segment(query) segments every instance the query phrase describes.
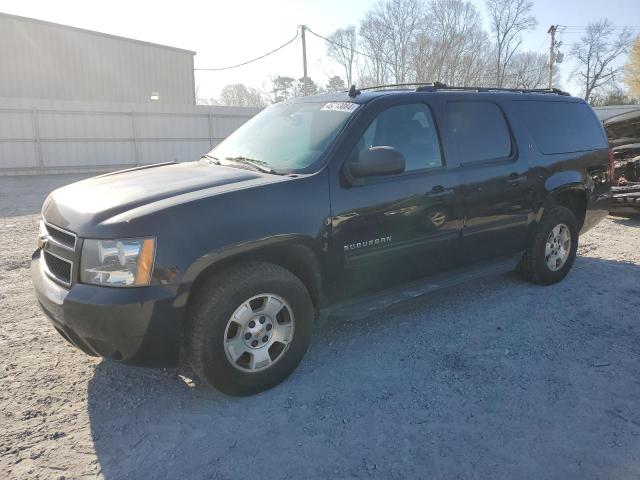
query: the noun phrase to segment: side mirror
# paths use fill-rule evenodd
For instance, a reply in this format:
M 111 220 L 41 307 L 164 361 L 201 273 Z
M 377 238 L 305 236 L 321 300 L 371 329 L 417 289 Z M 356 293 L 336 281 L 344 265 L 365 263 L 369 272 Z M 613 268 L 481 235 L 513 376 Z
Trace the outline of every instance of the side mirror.
M 360 153 L 358 161 L 349 163 L 348 166 L 350 172 L 353 177 L 358 178 L 377 176 L 393 175 L 402 173 L 405 169 L 405 156 L 398 150 L 389 146 L 376 146 L 368 149 Z

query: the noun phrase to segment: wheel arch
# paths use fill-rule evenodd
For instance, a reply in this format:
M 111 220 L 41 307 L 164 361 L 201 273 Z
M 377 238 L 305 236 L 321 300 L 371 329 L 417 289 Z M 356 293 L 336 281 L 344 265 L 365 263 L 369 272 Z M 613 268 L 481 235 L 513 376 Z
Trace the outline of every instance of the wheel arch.
M 588 200 L 585 188 L 582 183 L 574 183 L 560 186 L 549 193 L 542 206 L 539 219 L 541 218 L 544 210 L 554 205 L 560 205 L 570 210 L 574 215 L 578 224 L 579 229 L 582 229 L 585 220 Z
M 234 265 L 241 263 L 256 261 L 271 263 L 282 267 L 292 272 L 305 286 L 309 292 L 315 309 L 319 308 L 322 296 L 323 275 L 320 258 L 321 252 L 314 240 L 301 236 L 291 236 L 287 235 L 235 245 L 200 257 L 185 273 L 183 278 L 187 296 L 186 303 L 206 280 L 212 275 Z

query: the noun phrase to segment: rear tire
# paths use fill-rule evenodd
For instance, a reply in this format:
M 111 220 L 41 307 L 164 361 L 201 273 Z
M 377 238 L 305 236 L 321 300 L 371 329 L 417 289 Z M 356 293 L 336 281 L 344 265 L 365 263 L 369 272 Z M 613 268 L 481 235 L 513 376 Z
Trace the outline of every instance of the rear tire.
M 567 275 L 575 260 L 578 243 L 579 230 L 576 218 L 570 209 L 560 206 L 553 206 L 545 212 L 527 249 L 519 266 L 519 270 L 526 279 L 534 283 L 548 285 L 559 282 Z
M 302 282 L 291 272 L 274 264 L 259 262 L 251 262 L 232 267 L 210 278 L 196 293 L 189 310 L 189 326 L 185 339 L 187 354 L 192 367 L 199 377 L 212 386 L 229 395 L 248 395 L 260 392 L 279 384 L 297 367 L 309 346 L 313 325 L 314 311 L 310 295 Z

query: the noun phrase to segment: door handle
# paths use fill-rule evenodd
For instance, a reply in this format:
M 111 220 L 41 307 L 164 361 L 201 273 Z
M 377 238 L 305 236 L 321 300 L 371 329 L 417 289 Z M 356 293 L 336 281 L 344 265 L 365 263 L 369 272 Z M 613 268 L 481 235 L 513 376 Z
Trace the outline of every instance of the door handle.
M 518 175 L 520 174 L 514 172 L 509 175 L 509 182 L 511 186 L 516 187 L 525 182 L 526 182 L 527 178 L 526 175 Z
M 426 193 L 426 197 L 434 199 L 439 199 L 451 196 L 455 193 L 453 188 L 445 188 L 441 185 L 437 185 L 432 188 L 432 190 Z

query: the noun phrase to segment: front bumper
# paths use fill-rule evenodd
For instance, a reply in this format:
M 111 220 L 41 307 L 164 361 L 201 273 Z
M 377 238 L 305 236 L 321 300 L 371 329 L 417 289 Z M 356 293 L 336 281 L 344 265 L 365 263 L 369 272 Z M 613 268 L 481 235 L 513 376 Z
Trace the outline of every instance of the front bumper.
M 175 293 L 165 287 L 158 286 L 123 288 L 75 284 L 69 289 L 63 287 L 48 277 L 44 271 L 43 261 L 39 250 L 32 256 L 31 273 L 37 299 L 41 308 L 59 333 L 72 344 L 89 355 L 106 357 L 141 366 L 174 366 L 178 364 L 184 309 L 175 306 Z

